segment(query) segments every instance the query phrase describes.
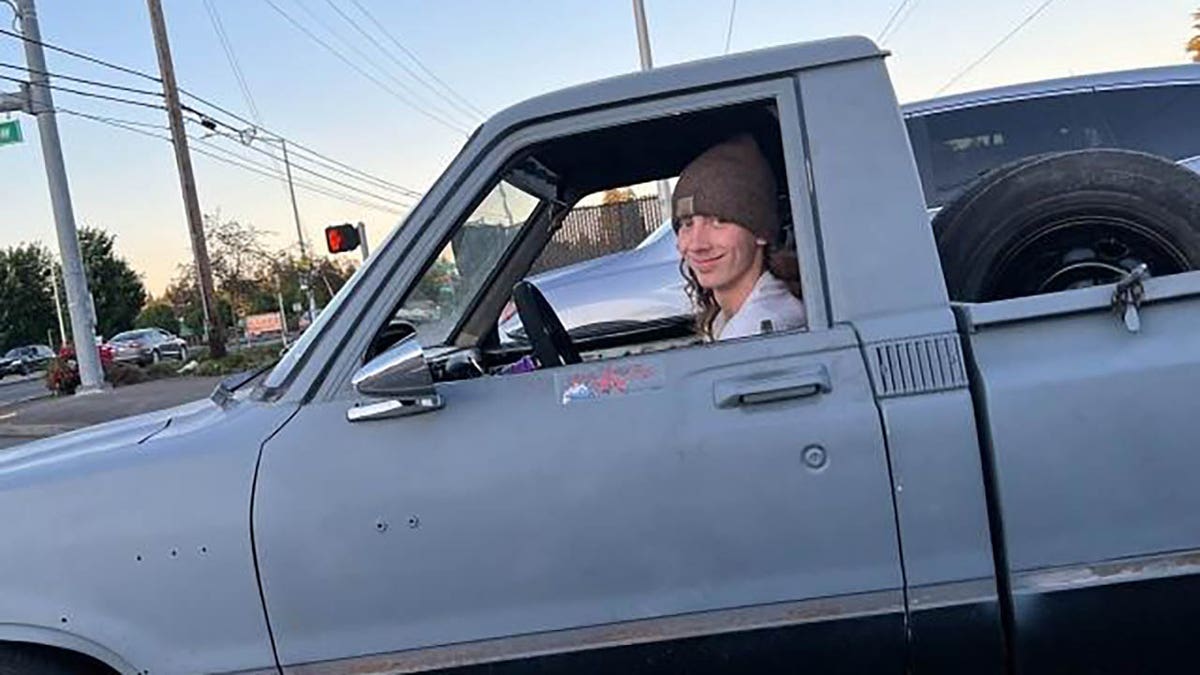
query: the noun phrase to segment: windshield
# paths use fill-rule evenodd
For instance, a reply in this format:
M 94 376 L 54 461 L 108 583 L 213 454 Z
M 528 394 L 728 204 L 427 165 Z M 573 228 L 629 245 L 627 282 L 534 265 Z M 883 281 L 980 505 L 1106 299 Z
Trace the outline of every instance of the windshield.
M 5 358 L 18 358 L 23 356 L 23 352 L 22 348 L 12 348 L 5 354 Z
M 145 337 L 147 331 L 125 331 L 127 332 L 119 333 L 109 340 L 112 342 L 131 341 Z

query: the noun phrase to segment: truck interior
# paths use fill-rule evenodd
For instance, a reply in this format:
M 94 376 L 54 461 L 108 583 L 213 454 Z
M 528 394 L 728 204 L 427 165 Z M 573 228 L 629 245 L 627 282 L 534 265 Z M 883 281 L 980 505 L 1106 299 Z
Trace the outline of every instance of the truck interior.
M 459 283 L 453 291 L 439 291 L 442 301 L 432 297 L 427 283 L 422 300 L 418 288 L 411 290 L 376 337 L 363 361 L 370 359 L 415 330 L 430 361 L 436 381 L 447 381 L 500 373 L 508 366 L 532 354 L 540 367 L 622 356 L 700 343 L 691 317 L 676 317 L 644 322 L 616 321 L 564 330 L 553 309 L 532 283 L 522 283 L 562 224 L 565 217 L 583 198 L 607 189 L 677 177 L 689 161 L 711 146 L 745 131 L 754 136 L 775 173 L 785 241 L 792 245 L 791 219 L 781 134 L 773 101 L 762 101 L 646 120 L 558 138 L 535 146 L 513 158 L 488 195 L 481 195 L 480 203 L 498 191 L 503 201 L 499 236 L 471 242 L 471 227 L 482 206 L 461 221 L 439 257 L 429 262 L 424 277 L 438 274 L 460 280 L 474 276 L 476 283 Z M 515 301 L 530 336 L 515 343 L 500 341 L 497 322 L 508 302 Z M 536 202 L 523 220 L 513 217 L 512 205 L 520 197 Z M 451 294 L 466 295 L 449 304 L 444 299 Z M 470 250 L 472 246 L 490 248 L 482 254 Z M 447 315 L 447 304 L 458 306 Z

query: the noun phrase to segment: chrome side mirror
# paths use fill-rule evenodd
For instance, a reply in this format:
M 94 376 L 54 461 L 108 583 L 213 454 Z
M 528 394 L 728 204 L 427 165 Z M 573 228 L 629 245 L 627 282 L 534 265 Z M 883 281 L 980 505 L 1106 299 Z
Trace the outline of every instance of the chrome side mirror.
M 433 411 L 444 406 L 443 398 L 436 392 L 431 371 L 415 334 L 409 334 L 363 366 L 352 378 L 352 384 L 359 394 L 370 397 L 388 399 L 379 402 L 356 405 L 347 411 L 347 418 L 350 422 L 410 415 Z

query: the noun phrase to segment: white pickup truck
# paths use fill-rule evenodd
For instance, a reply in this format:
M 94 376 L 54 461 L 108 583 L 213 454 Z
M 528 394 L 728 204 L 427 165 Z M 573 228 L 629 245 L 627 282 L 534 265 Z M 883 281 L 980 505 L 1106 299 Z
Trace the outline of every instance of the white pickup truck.
M 1200 236 L 1200 186 L 1194 174 L 1161 159 L 1112 150 L 1049 155 L 986 177 L 929 223 L 917 169 L 880 50 L 864 38 L 844 38 L 766 50 L 625 76 L 545 95 L 501 112 L 481 127 L 425 197 L 268 375 L 225 383 L 208 400 L 24 445 L 0 455 L 0 673 L 682 673 L 1160 673 L 1195 669 L 1200 603 L 1200 460 L 1193 423 L 1200 418 Z M 800 265 L 808 328 L 706 344 L 680 325 L 570 339 L 545 301 L 522 304 L 532 344 L 501 344 L 496 320 L 570 207 L 598 189 L 672 177 L 704 148 L 740 132 L 753 134 L 773 165 Z M 501 206 L 508 230 L 503 245 L 471 248 L 463 229 Z M 542 367 L 515 375 L 510 366 L 533 353 Z

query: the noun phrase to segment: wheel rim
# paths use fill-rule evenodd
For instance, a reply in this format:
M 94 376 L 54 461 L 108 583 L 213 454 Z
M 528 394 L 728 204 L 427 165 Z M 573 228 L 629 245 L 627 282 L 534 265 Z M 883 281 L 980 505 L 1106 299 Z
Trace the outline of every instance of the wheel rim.
M 982 301 L 1020 297 L 1114 283 L 1128 272 L 1144 262 L 1152 275 L 1161 276 L 1185 271 L 1191 267 L 1185 254 L 1155 231 L 1136 219 L 1120 214 L 1088 214 L 1063 217 L 1053 216 L 1032 228 L 1033 233 L 1008 248 L 983 286 Z

